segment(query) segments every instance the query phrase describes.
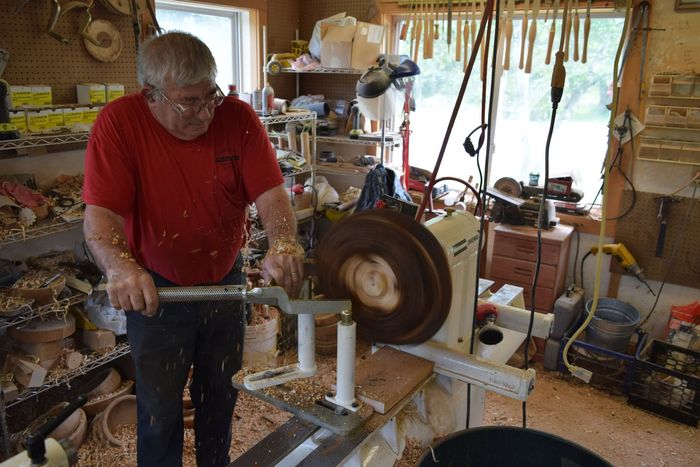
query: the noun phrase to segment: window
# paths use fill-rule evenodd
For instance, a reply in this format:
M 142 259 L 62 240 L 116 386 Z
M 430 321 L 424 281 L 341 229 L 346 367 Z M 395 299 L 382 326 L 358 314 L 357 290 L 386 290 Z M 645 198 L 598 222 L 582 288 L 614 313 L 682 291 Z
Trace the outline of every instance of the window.
M 251 90 L 255 87 L 257 78 L 253 61 L 255 48 L 249 47 L 243 47 L 244 38 L 251 37 L 251 17 L 253 13 L 247 10 L 217 5 L 211 5 L 200 3 L 191 3 L 172 0 L 156 0 L 158 23 L 165 31 L 174 30 L 188 32 L 200 38 L 210 48 L 217 64 L 217 83 L 221 89 L 226 90 L 229 84 L 236 84 L 240 91 Z
M 601 167 L 607 150 L 607 129 L 609 110 L 605 107 L 613 100 L 609 91 L 615 54 L 624 19 L 596 16 L 591 22 L 587 63 L 574 62 L 572 58 L 574 41 L 571 37 L 569 61 L 565 63 L 567 76 L 563 99 L 560 104 L 550 154 L 550 177 L 570 175 L 585 195 L 583 203 L 592 203 L 600 186 Z M 492 158 L 489 179 L 491 185 L 501 177 L 509 177 L 527 183 L 529 172 L 544 172 L 544 151 L 551 110 L 550 89 L 552 65 L 544 65 L 550 22 L 539 21 L 533 57 L 532 73 L 526 74 L 518 68 L 520 55 L 521 19 L 514 19 L 511 46 L 510 70 L 504 71 L 500 81 Z M 434 43 L 434 58 L 430 60 L 418 59 L 422 73 L 417 77 L 415 90 L 416 110 L 411 116 L 410 164 L 430 170 L 434 167 L 463 77 L 463 63 L 455 61 L 455 41 L 453 36 L 450 50 L 443 39 Z M 452 175 L 464 178 L 476 174 L 475 164 L 463 149 L 462 144 L 468 133 L 480 124 L 481 102 L 480 58 L 478 57 L 438 175 Z M 399 43 L 399 53 L 408 54 L 410 45 L 407 40 Z M 555 48 L 559 42 L 560 21 L 558 21 Z

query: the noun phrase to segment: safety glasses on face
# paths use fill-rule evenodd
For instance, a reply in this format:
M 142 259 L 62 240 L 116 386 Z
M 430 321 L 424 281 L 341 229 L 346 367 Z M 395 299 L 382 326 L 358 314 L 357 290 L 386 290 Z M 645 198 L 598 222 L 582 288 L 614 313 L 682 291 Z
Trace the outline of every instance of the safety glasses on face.
M 225 96 L 217 84 L 214 95 L 208 96 L 197 104 L 187 105 L 180 104 L 171 100 L 161 89 L 156 89 L 155 92 L 167 102 L 178 114 L 181 119 L 186 119 L 191 118 L 199 114 L 203 108 L 206 109 L 208 114 L 211 115 L 212 110 L 223 103 Z

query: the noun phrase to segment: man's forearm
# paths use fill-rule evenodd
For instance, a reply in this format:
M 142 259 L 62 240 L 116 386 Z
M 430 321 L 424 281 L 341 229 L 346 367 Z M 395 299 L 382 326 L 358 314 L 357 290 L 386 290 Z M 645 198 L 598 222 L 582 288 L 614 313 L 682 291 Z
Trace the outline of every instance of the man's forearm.
M 83 229 L 87 245 L 97 264 L 107 277 L 114 272 L 125 267 L 137 266 L 134 259 L 130 253 L 126 240 L 122 219 L 107 209 L 88 205 L 86 209 Z

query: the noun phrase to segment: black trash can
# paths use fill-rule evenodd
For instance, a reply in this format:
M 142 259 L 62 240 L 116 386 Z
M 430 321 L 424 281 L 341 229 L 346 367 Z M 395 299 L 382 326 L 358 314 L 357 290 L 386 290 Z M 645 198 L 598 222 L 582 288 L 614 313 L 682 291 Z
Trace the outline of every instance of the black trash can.
M 584 467 L 613 466 L 611 464 L 593 452 L 572 442 L 551 434 L 536 430 L 516 427 L 489 426 L 463 430 L 452 434 L 434 443 L 431 450 L 427 448 L 417 465 L 421 467 L 431 466 L 450 467 L 466 466 L 473 467 L 506 467 L 510 466 L 527 467 Z

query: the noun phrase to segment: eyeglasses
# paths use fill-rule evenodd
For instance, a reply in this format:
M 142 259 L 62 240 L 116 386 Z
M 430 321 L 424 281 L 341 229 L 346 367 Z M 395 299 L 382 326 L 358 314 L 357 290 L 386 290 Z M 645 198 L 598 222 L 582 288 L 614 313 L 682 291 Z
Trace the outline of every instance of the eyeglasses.
M 213 109 L 221 105 L 225 99 L 225 95 L 217 85 L 215 94 L 202 100 L 202 101 L 196 104 L 189 105 L 185 105 L 175 102 L 169 98 L 167 96 L 162 90 L 156 88 L 156 91 L 178 114 L 181 119 L 186 119 L 191 118 L 199 114 L 204 107 L 210 115 Z

